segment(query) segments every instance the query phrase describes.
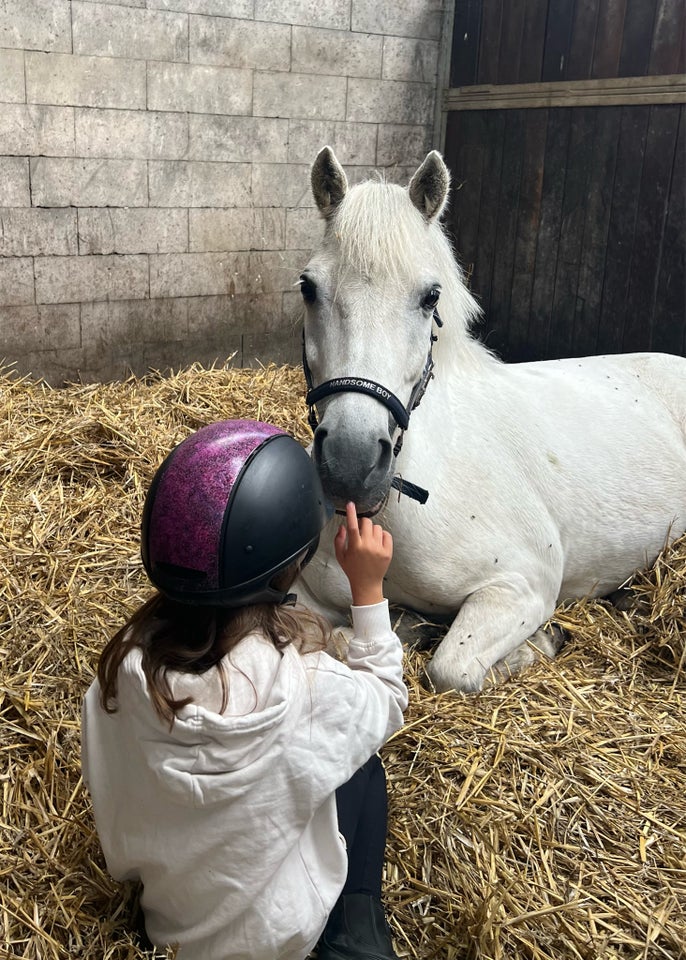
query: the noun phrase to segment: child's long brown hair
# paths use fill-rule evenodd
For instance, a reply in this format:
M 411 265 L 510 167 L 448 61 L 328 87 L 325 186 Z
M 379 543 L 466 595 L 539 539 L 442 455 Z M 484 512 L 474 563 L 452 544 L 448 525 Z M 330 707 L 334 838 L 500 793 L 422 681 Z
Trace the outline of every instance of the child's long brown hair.
M 111 714 L 117 711 L 118 670 L 126 657 L 135 648 L 142 650 L 142 666 L 153 705 L 159 717 L 172 725 L 177 713 L 193 699 L 174 700 L 167 678 L 168 670 L 198 673 L 214 668 L 218 670 L 223 693 L 222 710 L 226 707 L 228 696 L 225 673 L 220 666 L 221 661 L 248 633 L 261 633 L 280 651 L 292 642 L 302 653 L 324 649 L 330 637 L 330 629 L 323 618 L 302 607 L 288 607 L 274 602 L 234 608 L 180 604 L 156 592 L 109 641 L 102 652 L 97 671 L 103 708 Z M 279 590 L 288 590 L 299 570 L 299 563 L 276 575 L 272 583 Z

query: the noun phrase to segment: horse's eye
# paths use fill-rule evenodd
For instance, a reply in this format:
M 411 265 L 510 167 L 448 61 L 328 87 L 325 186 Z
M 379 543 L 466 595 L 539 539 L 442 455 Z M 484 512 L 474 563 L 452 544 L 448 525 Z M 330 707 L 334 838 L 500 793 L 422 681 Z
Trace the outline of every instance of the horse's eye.
M 317 294 L 317 289 L 315 283 L 305 275 L 300 276 L 300 287 L 301 293 L 305 302 L 311 304 L 315 302 Z
M 422 307 L 427 310 L 434 309 L 439 301 L 441 290 L 437 287 L 432 287 L 425 295 L 422 300 Z

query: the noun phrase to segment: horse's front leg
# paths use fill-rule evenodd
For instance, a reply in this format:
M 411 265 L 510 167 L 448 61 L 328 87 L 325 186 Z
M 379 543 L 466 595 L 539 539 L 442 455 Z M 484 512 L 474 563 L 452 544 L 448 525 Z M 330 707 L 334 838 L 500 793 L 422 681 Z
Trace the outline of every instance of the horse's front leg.
M 467 597 L 427 668 L 428 677 L 437 691 L 455 690 L 465 692 L 478 692 L 492 667 L 500 675 L 516 671 L 527 660 L 520 649 L 527 639 L 547 655 L 554 655 L 553 645 L 546 646 L 544 637 L 536 632 L 554 611 L 556 595 L 550 590 L 537 590 L 522 578 L 517 577 L 484 586 Z M 529 662 L 535 658 L 533 652 Z

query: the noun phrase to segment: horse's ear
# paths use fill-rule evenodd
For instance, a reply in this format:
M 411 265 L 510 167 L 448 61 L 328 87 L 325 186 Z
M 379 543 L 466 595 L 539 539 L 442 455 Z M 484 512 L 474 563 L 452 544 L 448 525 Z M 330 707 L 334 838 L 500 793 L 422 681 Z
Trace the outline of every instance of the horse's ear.
M 447 200 L 450 183 L 450 176 L 446 165 L 440 153 L 434 150 L 430 152 L 412 178 L 408 187 L 410 198 L 414 204 L 426 219 L 430 221 L 442 213 Z
M 343 199 L 348 189 L 348 182 L 344 171 L 330 146 L 325 146 L 318 154 L 314 162 L 311 173 L 311 183 L 313 195 L 318 208 L 324 217 L 329 218 Z

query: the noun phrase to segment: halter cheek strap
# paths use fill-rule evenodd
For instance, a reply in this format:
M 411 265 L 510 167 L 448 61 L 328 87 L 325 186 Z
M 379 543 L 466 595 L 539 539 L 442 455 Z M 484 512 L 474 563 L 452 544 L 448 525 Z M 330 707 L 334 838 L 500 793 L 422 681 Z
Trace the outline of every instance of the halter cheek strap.
M 410 414 L 419 404 L 433 375 L 432 345 L 437 339 L 437 335 L 431 334 L 428 355 L 420 380 L 414 386 L 406 408 L 396 395 L 380 384 L 367 378 L 347 377 L 334 378 L 315 387 L 307 359 L 305 337 L 303 329 L 303 368 L 308 390 L 305 400 L 309 408 L 308 421 L 313 432 L 317 429 L 318 421 L 315 405 L 324 398 L 342 392 L 354 392 L 368 395 L 382 403 L 390 412 L 400 430 L 393 452 L 395 458 L 401 450 L 405 431 L 409 427 Z M 391 485 L 401 493 L 424 503 L 428 497 L 428 492 L 398 477 L 394 477 Z M 433 317 L 437 327 L 442 327 L 443 323 L 436 308 Z

